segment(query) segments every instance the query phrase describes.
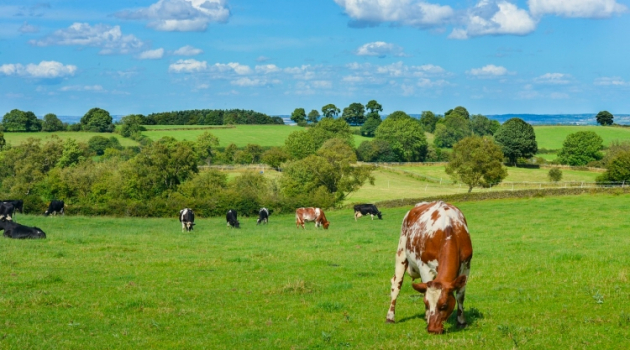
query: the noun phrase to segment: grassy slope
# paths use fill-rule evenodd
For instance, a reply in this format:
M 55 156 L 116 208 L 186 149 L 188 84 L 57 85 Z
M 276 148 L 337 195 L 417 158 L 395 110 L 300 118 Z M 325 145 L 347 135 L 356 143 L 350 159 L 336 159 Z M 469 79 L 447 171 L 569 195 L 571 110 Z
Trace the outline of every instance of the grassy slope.
M 235 143 L 239 147 L 245 146 L 250 143 L 265 146 L 280 146 L 284 145 L 284 141 L 289 134 L 295 131 L 303 129 L 293 126 L 271 125 L 238 125 L 234 128 L 203 130 L 179 130 L 163 131 L 159 130 L 143 132 L 152 139 L 156 140 L 164 136 L 170 136 L 180 140 L 195 140 L 198 136 L 207 131 L 218 137 L 220 141 L 220 146 L 226 146 L 231 143 Z M 369 139 L 358 135 L 354 135 L 356 147 L 363 141 Z
M 554 149 L 558 149 L 562 148 L 562 144 L 567 135 L 580 131 L 595 131 L 603 140 L 604 145 L 607 146 L 614 140 L 630 140 L 630 128 L 609 127 L 595 126 L 534 126 L 536 137 L 538 144 L 538 148 Z
M 194 232 L 183 234 L 176 219 L 124 219 L 69 217 L 58 218 L 22 217 L 23 222 L 43 227 L 50 237 L 42 241 L 16 241 L 3 239 L 0 245 L 0 318 L 0 348 L 39 349 L 75 348 L 92 349 L 184 348 L 188 349 L 333 348 L 430 348 L 502 349 L 511 348 L 622 348 L 630 335 L 630 291 L 629 225 L 625 219 L 630 196 L 586 195 L 578 196 L 460 203 L 460 207 L 467 217 L 475 250 L 466 301 L 469 329 L 456 331 L 452 317 L 443 336 L 426 334 L 423 303 L 406 278 L 397 303 L 397 325 L 384 322 L 389 303 L 389 290 L 401 220 L 407 208 L 386 210 L 384 221 L 363 219 L 355 223 L 350 211 L 328 212 L 331 230 L 295 230 L 293 215 L 272 216 L 268 226 L 255 227 L 253 218 L 243 218 L 243 230 L 227 230 L 222 219 L 199 220 Z M 586 213 L 598 220 L 574 220 Z
M 56 135 L 65 140 L 69 138 L 75 139 L 79 142 L 83 142 L 87 143 L 90 138 L 94 136 L 103 136 L 108 138 L 112 136 L 117 138 L 123 146 L 134 146 L 139 144 L 137 142 L 127 138 L 124 138 L 118 134 L 112 133 L 75 132 L 56 132 L 50 133 L 46 132 L 28 133 L 18 133 L 8 132 L 4 134 L 5 140 L 15 146 L 16 146 L 22 143 L 27 139 L 31 137 L 44 139 L 44 141 L 52 135 Z

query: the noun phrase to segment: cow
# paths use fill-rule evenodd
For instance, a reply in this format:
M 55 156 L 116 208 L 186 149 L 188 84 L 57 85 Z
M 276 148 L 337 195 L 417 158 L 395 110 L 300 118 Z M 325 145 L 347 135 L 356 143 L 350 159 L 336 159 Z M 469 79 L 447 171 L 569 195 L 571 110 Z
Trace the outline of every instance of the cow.
M 1 202 L 0 205 L 0 218 L 6 218 L 7 220 L 11 220 L 14 215 L 15 211 L 15 207 L 12 203 L 8 202 Z
M 51 214 L 55 214 L 59 213 L 65 216 L 64 211 L 64 201 L 60 200 L 52 200 L 49 205 L 48 209 L 45 211 L 44 215 L 47 216 Z
M 424 295 L 425 313 L 428 333 L 439 334 L 444 332 L 443 323 L 452 313 L 457 301 L 457 326 L 462 329 L 467 325 L 464 314 L 465 287 L 468 278 L 473 251 L 466 220 L 460 210 L 454 206 L 441 201 L 419 203 L 404 216 L 396 256 L 395 274 L 391 281 L 391 302 L 386 321 L 394 324 L 396 299 L 401 289 L 405 271 L 414 279 L 421 278 L 423 283 L 412 283 L 413 288 Z
M 371 215 L 372 220 L 374 219 L 374 215 L 376 215 L 380 221 L 381 219 L 382 221 L 382 213 L 378 210 L 376 206 L 372 204 L 359 204 L 354 206 L 354 214 L 355 220 L 356 222 L 358 217 L 359 218 L 366 215 Z
M 310 221 L 315 221 L 315 228 L 322 226 L 326 229 L 328 229 L 330 222 L 326 218 L 324 212 L 319 208 L 308 207 L 310 208 L 298 208 L 296 211 L 296 227 L 298 228 L 301 226 L 304 230 L 304 223 Z
M 35 227 L 30 227 L 19 224 L 9 220 L 6 220 L 4 217 L 0 219 L 0 230 L 4 230 L 4 237 L 16 239 L 35 239 L 46 238 L 46 234 L 39 228 Z
M 234 209 L 229 209 L 226 215 L 227 227 L 234 228 L 240 228 L 240 224 L 238 220 L 237 219 L 237 211 Z
M 267 208 L 261 208 L 259 212 L 259 216 L 257 220 L 257 225 L 261 223 L 265 223 L 266 224 L 268 223 L 268 219 L 271 214 Z
M 0 204 L 7 203 L 9 203 L 13 205 L 13 210 L 11 214 L 11 216 L 14 216 L 15 212 L 15 210 L 17 210 L 21 213 L 23 213 L 23 200 L 2 200 L 1 202 L 0 200 Z M 2 215 L 1 211 L 0 214 L 1 215 Z
M 180 210 L 179 216 L 179 220 L 182 225 L 182 232 L 186 231 L 189 232 L 193 230 L 193 226 L 195 225 L 194 220 L 194 213 L 192 209 L 188 208 L 183 208 L 185 209 Z

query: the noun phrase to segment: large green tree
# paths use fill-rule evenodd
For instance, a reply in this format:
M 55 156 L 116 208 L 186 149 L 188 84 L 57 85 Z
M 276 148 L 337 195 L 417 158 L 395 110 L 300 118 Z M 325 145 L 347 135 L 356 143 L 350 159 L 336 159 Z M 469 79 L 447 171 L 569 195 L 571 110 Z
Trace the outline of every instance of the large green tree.
M 128 137 L 140 135 L 141 131 L 145 131 L 146 129 L 142 124 L 145 119 L 143 115 L 132 114 L 126 116 L 121 119 L 121 127 L 120 132 L 123 137 Z
M 35 132 L 40 131 L 42 126 L 40 121 L 33 112 L 28 111 L 26 112 L 16 109 L 14 109 L 4 115 L 2 122 L 5 131 L 10 132 Z
M 205 164 L 210 165 L 214 156 L 214 148 L 219 146 L 219 140 L 216 136 L 206 131 L 198 136 L 194 146 L 194 150 L 198 156 L 200 160 L 204 162 Z
M 630 182 L 630 151 L 626 151 L 618 153 L 615 157 L 611 159 L 607 165 L 607 169 L 605 173 L 599 176 L 597 179 L 598 182 Z
M 563 146 L 558 155 L 557 160 L 562 164 L 567 164 L 573 166 L 582 166 L 586 165 L 590 162 L 599 160 L 603 158 L 603 154 L 600 152 L 603 148 L 603 139 L 593 131 L 581 131 L 575 133 L 569 134 L 563 142 Z
M 502 164 L 504 156 L 500 148 L 490 138 L 484 137 L 472 136 L 463 139 L 454 145 L 451 157 L 446 167 L 446 172 L 455 180 L 468 185 L 468 192 L 470 193 L 474 187 L 488 187 L 496 184 L 502 181 L 507 175 L 507 170 Z
M 290 119 L 295 122 L 295 123 L 300 124 L 304 123 L 306 120 L 306 113 L 304 108 L 296 108 L 292 113 Z
M 478 114 L 471 116 L 470 121 L 471 126 L 472 130 L 475 135 L 480 136 L 493 135 L 497 131 L 500 126 L 499 122 L 495 120 L 492 120 L 483 115 Z
M 494 134 L 495 141 L 500 145 L 504 154 L 509 160 L 511 164 L 516 165 L 517 159 L 520 158 L 530 158 L 536 154 L 538 150 L 537 145 L 536 136 L 533 128 L 530 124 L 519 118 L 513 118 L 506 121 Z
M 357 154 L 358 160 L 366 162 L 397 162 L 397 156 L 393 151 L 390 144 L 387 141 L 374 139 L 370 141 L 363 141 L 357 149 Z
M 62 122 L 56 115 L 52 113 L 47 113 L 44 117 L 42 124 L 42 131 L 50 132 L 61 131 L 65 129 L 65 128 Z
M 462 107 L 463 106 L 459 106 L 449 110 L 443 115 L 446 117 L 450 115 L 456 114 L 461 116 L 466 119 L 470 119 L 470 115 L 466 108 Z
M 82 128 L 82 130 L 86 131 L 97 132 L 113 132 L 114 128 L 115 128 L 112 122 L 113 120 L 109 112 L 103 109 L 99 108 L 92 108 L 82 117 L 80 121 Z
M 339 108 L 338 108 L 333 104 L 328 104 L 324 106 L 323 106 L 321 110 L 324 118 L 336 118 L 339 113 L 341 112 Z
M 436 125 L 434 134 L 435 136 L 434 141 L 434 145 L 439 148 L 450 148 L 459 141 L 471 135 L 472 133 L 469 120 L 458 113 L 452 113 L 448 115 Z
M 614 117 L 610 112 L 606 111 L 600 111 L 596 116 L 597 123 L 604 126 L 611 125 L 613 124 L 613 121 Z
M 355 125 L 353 126 L 361 125 L 366 121 L 365 112 L 365 107 L 360 103 L 351 103 L 348 107 L 344 108 L 343 113 L 341 119 L 345 120 L 349 125 Z
M 312 124 L 316 124 L 318 121 L 320 117 L 320 113 L 316 110 L 314 110 L 314 109 L 310 111 L 307 117 L 307 121 Z
M 375 115 L 370 115 L 365 122 L 361 127 L 360 131 L 363 136 L 371 137 L 375 137 L 375 132 L 382 122 L 381 117 L 377 114 Z
M 388 142 L 399 160 L 408 162 L 423 161 L 426 155 L 428 144 L 421 125 L 418 120 L 412 118 L 402 111 L 397 111 L 388 116 L 380 125 L 375 132 L 375 139 Z
M 313 127 L 306 130 L 299 130 L 292 133 L 285 139 L 285 150 L 295 159 L 301 159 L 316 152 L 326 141 L 332 138 L 338 138 L 342 139 L 352 148 L 354 144 L 353 135 L 349 125 L 344 120 L 328 118 L 323 118 Z
M 436 116 L 433 112 L 429 111 L 423 111 L 421 115 L 420 122 L 426 132 L 433 133 L 434 133 L 435 130 L 436 124 L 440 118 Z

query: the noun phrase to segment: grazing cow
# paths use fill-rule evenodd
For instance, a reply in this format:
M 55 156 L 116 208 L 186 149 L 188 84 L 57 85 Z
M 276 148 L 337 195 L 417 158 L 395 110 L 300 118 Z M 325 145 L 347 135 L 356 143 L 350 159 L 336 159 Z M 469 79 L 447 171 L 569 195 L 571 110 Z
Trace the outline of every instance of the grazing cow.
M 378 210 L 376 206 L 372 204 L 359 204 L 354 206 L 355 215 L 355 220 L 356 222 L 358 217 L 359 218 L 366 215 L 371 215 L 372 220 L 374 219 L 374 215 L 376 215 L 380 221 L 381 219 L 382 221 L 382 213 Z
M 6 218 L 7 220 L 11 220 L 14 215 L 15 211 L 15 207 L 12 203 L 8 202 L 1 202 L 0 205 L 0 218 Z
M 2 218 L 0 221 L 0 230 L 4 230 L 4 236 L 9 238 L 18 239 L 33 239 L 46 238 L 46 234 L 40 229 L 36 227 L 30 227 L 19 224 Z
M 267 208 L 261 208 L 259 212 L 259 216 L 257 220 L 257 225 L 261 223 L 265 223 L 266 224 L 268 223 L 268 219 L 271 214 Z
M 182 226 L 182 232 L 186 231 L 189 232 L 193 230 L 193 226 L 195 225 L 194 220 L 194 214 L 193 210 L 189 208 L 185 208 L 185 209 L 180 210 L 179 217 L 179 221 L 181 222 Z
M 44 215 L 47 216 L 51 214 L 55 214 L 59 213 L 65 216 L 64 211 L 64 201 L 60 200 L 52 200 L 49 205 L 48 209 L 45 211 Z
M 395 273 L 391 281 L 391 302 L 386 322 L 394 323 L 396 299 L 401 288 L 405 271 L 414 279 L 421 277 L 423 283 L 413 283 L 412 287 L 424 295 L 425 313 L 429 333 L 440 334 L 444 332 L 443 324 L 453 312 L 456 302 L 458 303 L 457 324 L 461 329 L 467 325 L 464 314 L 464 305 L 465 289 L 473 253 L 471 241 L 466 220 L 459 209 L 441 201 L 429 203 L 425 202 L 419 203 L 407 213 L 403 220 L 396 258 Z
M 23 200 L 2 200 L 4 201 L 0 201 L 0 204 L 4 203 L 8 203 L 12 204 L 14 208 L 11 216 L 14 216 L 15 212 L 15 210 L 17 210 L 21 213 L 23 213 Z M 1 212 L 0 215 L 2 215 Z
M 233 228 L 240 228 L 240 224 L 238 220 L 237 219 L 237 211 L 233 209 L 229 209 L 226 215 L 227 226 Z
M 314 221 L 316 228 L 323 225 L 324 229 L 328 229 L 330 223 L 327 220 L 323 211 L 319 208 L 308 207 L 310 208 L 298 208 L 296 211 L 296 226 L 298 229 L 301 225 L 304 229 L 304 223 L 310 221 Z

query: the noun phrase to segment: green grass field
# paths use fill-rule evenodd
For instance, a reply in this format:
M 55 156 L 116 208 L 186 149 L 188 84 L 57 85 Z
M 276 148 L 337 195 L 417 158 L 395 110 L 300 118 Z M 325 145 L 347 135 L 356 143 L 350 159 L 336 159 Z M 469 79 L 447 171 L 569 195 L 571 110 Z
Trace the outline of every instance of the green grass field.
M 630 128 L 629 128 L 594 126 L 534 126 L 538 148 L 555 149 L 561 149 L 563 141 L 565 140 L 567 135 L 580 131 L 593 131 L 599 135 L 603 140 L 604 146 L 608 146 L 613 140 L 626 141 L 630 141 Z
M 127 138 L 123 138 L 120 134 L 112 133 L 77 132 L 52 132 L 54 133 L 44 132 L 29 133 L 23 132 L 7 132 L 3 135 L 8 144 L 9 143 L 15 146 L 19 145 L 29 138 L 39 138 L 45 140 L 51 137 L 51 135 L 56 135 L 64 140 L 70 138 L 74 139 L 79 142 L 87 143 L 90 138 L 94 136 L 103 136 L 108 138 L 112 136 L 117 138 L 122 146 L 135 146 L 139 144 L 137 142 Z
M 627 212 L 630 196 L 585 195 L 577 196 L 457 203 L 467 218 L 475 250 L 466 301 L 467 330 L 456 330 L 454 314 L 446 326 L 447 334 L 438 336 L 426 334 L 422 298 L 412 289 L 407 275 L 397 302 L 396 324 L 385 324 L 394 259 L 402 217 L 408 208 L 384 209 L 384 221 L 364 219 L 354 222 L 351 210 L 328 212 L 330 230 L 295 229 L 293 215 L 271 216 L 269 226 L 255 226 L 255 218 L 241 218 L 242 230 L 228 230 L 223 219 L 199 219 L 192 233 L 182 233 L 175 211 L 172 219 L 127 219 L 72 217 L 49 218 L 18 215 L 17 220 L 43 228 L 49 238 L 38 241 L 1 240 L 0 249 L 0 349 L 304 349 L 325 348 L 386 349 L 404 348 L 533 349 L 625 349 L 630 335 L 630 263 Z

